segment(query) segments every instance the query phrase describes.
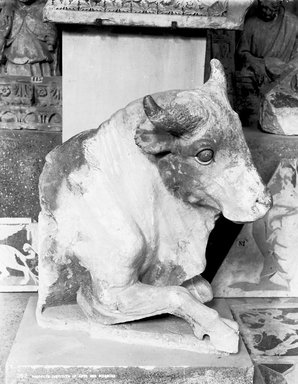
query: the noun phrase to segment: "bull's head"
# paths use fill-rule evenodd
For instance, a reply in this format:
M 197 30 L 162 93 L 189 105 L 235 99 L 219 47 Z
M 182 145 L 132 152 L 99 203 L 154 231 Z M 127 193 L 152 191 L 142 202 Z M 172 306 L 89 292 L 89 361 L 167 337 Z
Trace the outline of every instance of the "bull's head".
M 137 144 L 147 154 L 155 156 L 160 173 L 165 185 L 180 198 L 192 204 L 211 207 L 217 211 L 221 211 L 226 218 L 238 222 L 254 221 L 264 216 L 271 205 L 271 197 L 253 164 L 250 152 L 245 141 L 239 117 L 232 109 L 227 98 L 226 81 L 221 62 L 212 59 L 210 80 L 197 90 L 177 92 L 172 100 L 162 108 L 151 96 L 146 96 L 143 100 L 144 111 L 148 119 L 137 130 L 135 139 Z

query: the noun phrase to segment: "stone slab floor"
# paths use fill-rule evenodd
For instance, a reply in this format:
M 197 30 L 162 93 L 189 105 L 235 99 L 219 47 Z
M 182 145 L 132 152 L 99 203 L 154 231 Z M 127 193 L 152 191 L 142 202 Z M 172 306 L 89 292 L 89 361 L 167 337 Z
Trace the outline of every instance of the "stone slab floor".
M 0 293 L 0 384 L 4 384 L 4 380 L 5 364 L 14 340 L 21 320 L 28 301 L 29 297 L 35 294 L 31 293 Z

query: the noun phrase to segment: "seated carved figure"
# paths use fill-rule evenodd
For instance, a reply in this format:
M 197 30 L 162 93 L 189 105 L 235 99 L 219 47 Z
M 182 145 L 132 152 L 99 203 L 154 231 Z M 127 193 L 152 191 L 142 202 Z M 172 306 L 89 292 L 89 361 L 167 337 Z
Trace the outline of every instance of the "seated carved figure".
M 251 77 L 255 86 L 259 90 L 263 86 L 279 78 L 284 71 L 288 69 L 290 62 L 298 62 L 298 20 L 296 16 L 286 11 L 282 4 L 282 0 L 258 0 L 257 14 L 247 19 L 237 49 L 237 57 L 244 71 L 242 75 Z
M 237 114 L 232 110 L 227 97 L 225 76 L 220 62 L 212 59 L 210 80 L 198 89 L 169 91 L 145 97 L 130 104 L 125 108 L 117 112 L 97 129 L 86 131 L 72 138 L 49 154 L 40 181 L 40 198 L 42 209 L 39 219 L 40 233 L 39 265 L 40 283 L 37 317 L 40 325 L 49 307 L 76 301 L 88 318 L 108 326 L 166 313 L 183 318 L 192 326 L 194 333 L 200 340 L 207 333 L 211 342 L 219 351 L 236 352 L 238 343 L 238 327 L 235 322 L 219 317 L 216 311 L 202 304 L 212 299 L 211 286 L 202 278 L 198 277 L 205 269 L 205 250 L 209 234 L 221 212 L 228 219 L 239 222 L 256 220 L 264 216 L 270 207 L 271 198 L 253 164 Z
M 0 3 L 0 56 L 1 60 L 0 67 L 2 74 L 12 75 L 33 76 L 52 76 L 57 75 L 57 54 L 56 50 L 57 36 L 57 30 L 55 24 L 43 21 L 43 10 L 46 0 L 7 0 Z

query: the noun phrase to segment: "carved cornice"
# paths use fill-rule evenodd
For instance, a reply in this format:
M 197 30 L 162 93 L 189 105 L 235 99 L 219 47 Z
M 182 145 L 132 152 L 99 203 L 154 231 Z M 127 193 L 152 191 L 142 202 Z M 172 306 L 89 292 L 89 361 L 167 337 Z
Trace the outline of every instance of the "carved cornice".
M 216 28 L 237 29 L 241 27 L 246 10 L 251 4 L 253 0 L 142 0 L 48 0 L 44 13 L 45 19 L 58 23 L 80 24 L 122 25 L 168 27 L 173 25 L 183 28 Z

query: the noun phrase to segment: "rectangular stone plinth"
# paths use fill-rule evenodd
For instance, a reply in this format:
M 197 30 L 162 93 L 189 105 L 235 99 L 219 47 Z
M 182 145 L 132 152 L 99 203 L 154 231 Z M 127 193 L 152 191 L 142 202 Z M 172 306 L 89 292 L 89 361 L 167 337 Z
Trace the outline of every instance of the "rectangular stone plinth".
M 253 365 L 241 340 L 239 352 L 233 355 L 203 354 L 180 350 L 149 346 L 144 344 L 129 344 L 108 340 L 90 338 L 87 332 L 79 331 L 60 331 L 40 328 L 37 324 L 35 318 L 36 298 L 30 300 L 6 365 L 6 384 L 56 384 L 115 383 L 162 383 L 169 382 L 174 383 L 217 384 L 253 384 Z

